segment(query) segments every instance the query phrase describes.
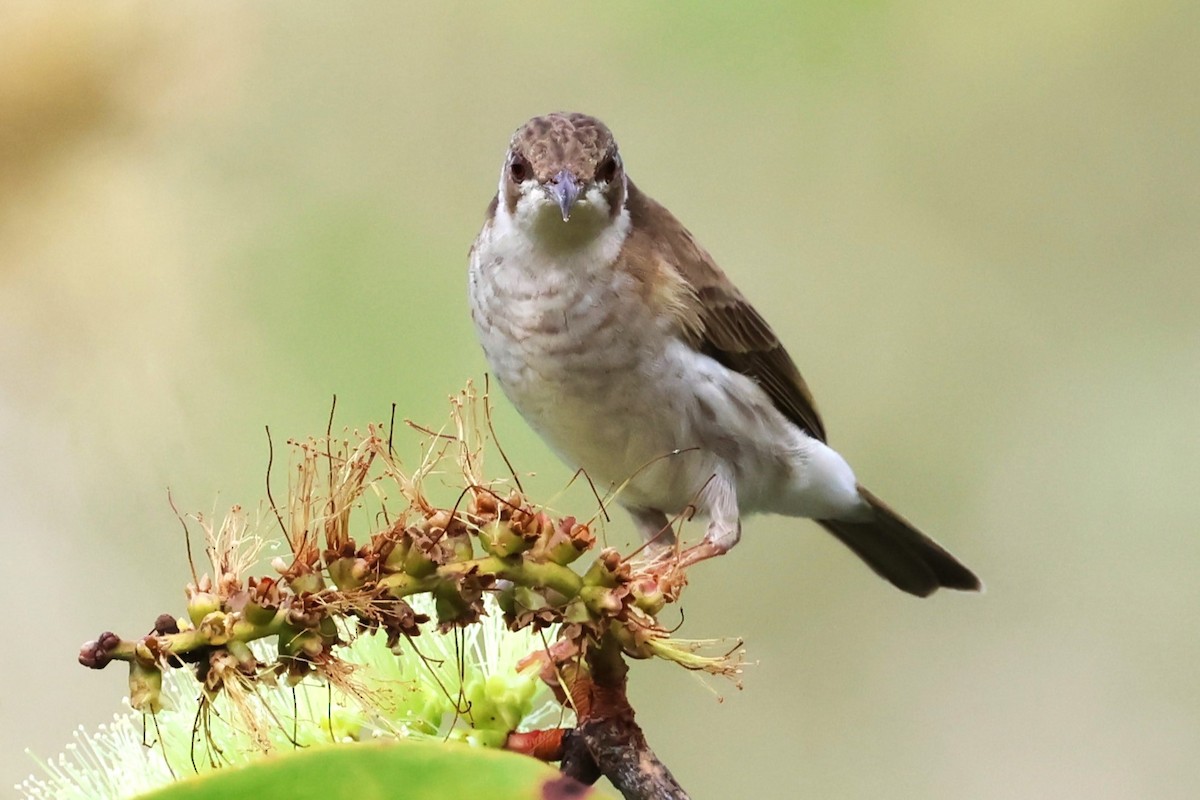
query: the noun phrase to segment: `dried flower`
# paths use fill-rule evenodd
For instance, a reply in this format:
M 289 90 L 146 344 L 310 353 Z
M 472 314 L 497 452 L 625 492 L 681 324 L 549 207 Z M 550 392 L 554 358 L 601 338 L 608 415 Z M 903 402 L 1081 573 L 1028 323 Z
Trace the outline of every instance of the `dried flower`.
M 509 732 L 561 723 L 564 712 L 547 687 L 538 680 L 536 667 L 518 667 L 519 661 L 544 646 L 540 635 L 530 631 L 508 632 L 496 603 L 485 598 L 485 616 L 475 625 L 441 634 L 429 631 L 397 653 L 388 648 L 383 631 L 364 633 L 340 650 L 341 661 L 349 667 L 340 681 L 324 682 L 312 674 L 293 686 L 271 681 L 240 682 L 225 674 L 221 692 L 210 697 L 189 670 L 166 670 L 162 675 L 161 709 L 153 714 L 140 713 L 126 700 L 127 710 L 93 731 L 77 730 L 72 743 L 57 757 L 40 763 L 42 776 L 32 776 L 17 786 L 18 796 L 32 800 L 121 800 L 131 798 L 197 771 L 243 763 L 274 751 L 383 738 L 457 739 L 484 746 L 502 746 Z M 256 661 L 268 664 L 275 656 L 265 643 L 252 644 Z M 414 596 L 411 603 L 417 613 L 432 613 L 432 599 Z M 232 674 L 241 674 L 237 662 L 227 665 Z M 211 713 L 198 713 L 206 703 Z

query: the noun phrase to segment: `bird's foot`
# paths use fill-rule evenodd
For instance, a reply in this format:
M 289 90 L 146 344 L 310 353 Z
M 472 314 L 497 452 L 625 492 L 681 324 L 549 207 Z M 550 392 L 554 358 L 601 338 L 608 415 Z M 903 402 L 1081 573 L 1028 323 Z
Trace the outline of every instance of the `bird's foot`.
M 654 542 L 648 542 L 628 558 L 631 566 L 636 572 L 655 572 L 660 571 L 672 565 L 679 556 L 678 548 L 674 542 L 665 545 L 661 545 Z
M 723 555 L 729 548 L 706 539 L 680 552 L 675 562 L 675 569 L 684 570 L 700 562 Z
M 681 550 L 677 547 L 648 548 L 629 562 L 635 574 L 635 580 L 639 585 L 638 591 L 644 595 L 658 595 L 668 603 L 677 600 L 687 582 L 687 568 L 708 559 L 722 554 L 728 550 L 705 539 L 696 545 Z
M 648 593 L 656 590 L 673 600 L 687 583 L 686 572 L 693 565 L 725 553 L 739 541 L 741 526 L 735 506 L 724 513 L 715 514 L 710 522 L 704 539 L 696 545 L 681 549 L 666 517 L 660 512 L 634 512 L 634 517 L 648 542 L 630 560 L 630 565 Z M 733 495 L 727 492 L 721 497 Z

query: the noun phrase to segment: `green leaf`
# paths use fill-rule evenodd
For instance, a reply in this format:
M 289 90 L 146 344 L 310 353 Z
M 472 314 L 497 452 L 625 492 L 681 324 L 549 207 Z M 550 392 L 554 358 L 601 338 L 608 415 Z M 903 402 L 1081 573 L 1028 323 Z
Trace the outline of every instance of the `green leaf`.
M 142 796 L 140 800 L 235 800 L 239 798 L 262 800 L 442 800 L 449 798 L 488 798 L 492 800 L 563 800 L 581 798 L 604 800 L 604 795 L 562 776 L 555 768 L 531 758 L 506 751 L 472 747 L 459 743 L 399 742 L 320 747 L 268 757 L 240 767 L 225 768 L 187 777 L 165 788 Z

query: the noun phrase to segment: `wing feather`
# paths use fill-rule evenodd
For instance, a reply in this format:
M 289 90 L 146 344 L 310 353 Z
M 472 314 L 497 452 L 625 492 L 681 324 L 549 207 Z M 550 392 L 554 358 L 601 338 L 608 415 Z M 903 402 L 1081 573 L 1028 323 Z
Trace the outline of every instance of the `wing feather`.
M 627 204 L 631 217 L 632 231 L 626 245 L 635 261 L 670 273 L 658 277 L 658 285 L 666 286 L 671 298 L 670 306 L 679 318 L 681 333 L 698 349 L 725 366 L 751 378 L 765 391 L 779 411 L 814 438 L 825 441 L 826 434 L 811 393 L 798 369 L 769 325 L 720 269 L 684 226 L 662 206 L 641 192 L 630 181 Z

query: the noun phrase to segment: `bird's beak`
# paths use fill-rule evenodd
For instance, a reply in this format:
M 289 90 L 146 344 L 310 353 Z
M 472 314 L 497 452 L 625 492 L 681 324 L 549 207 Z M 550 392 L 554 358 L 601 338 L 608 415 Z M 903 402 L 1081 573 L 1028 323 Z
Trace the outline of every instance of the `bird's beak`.
M 580 187 L 574 175 L 568 170 L 563 169 L 551 179 L 546 188 L 548 192 L 560 208 L 564 222 L 568 221 L 573 207 L 579 195 Z

